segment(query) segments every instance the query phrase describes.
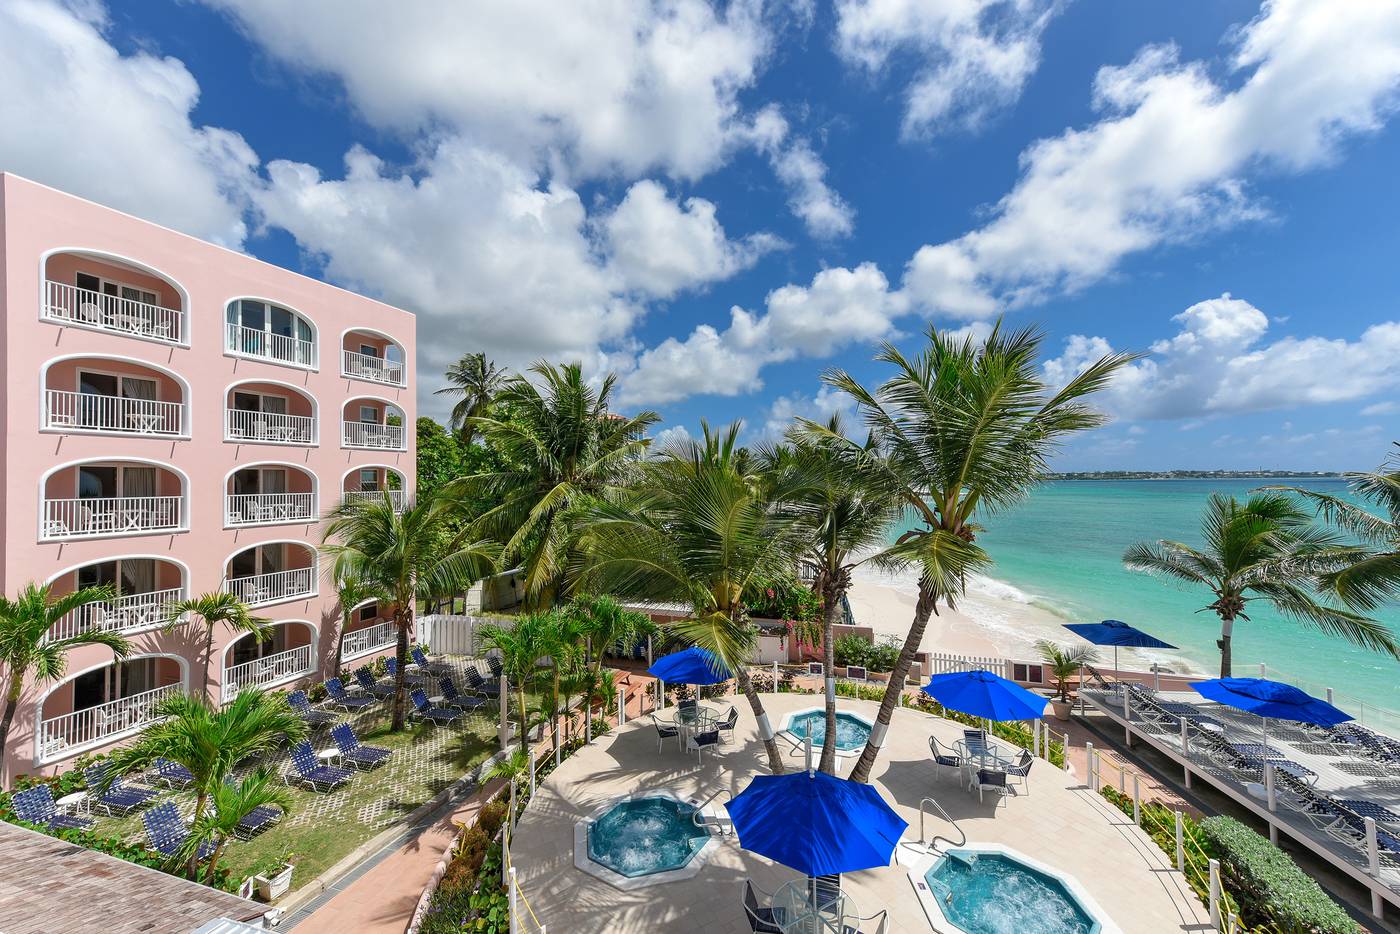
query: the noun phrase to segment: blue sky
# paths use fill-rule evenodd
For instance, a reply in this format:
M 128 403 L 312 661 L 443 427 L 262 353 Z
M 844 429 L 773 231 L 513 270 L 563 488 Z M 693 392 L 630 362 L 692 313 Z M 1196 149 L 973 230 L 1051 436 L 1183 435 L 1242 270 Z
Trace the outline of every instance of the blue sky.
M 1170 467 L 1366 468 L 1382 461 L 1400 423 L 1400 339 L 1396 104 L 1400 78 L 1400 0 L 1341 5 L 1297 1 L 1125 4 L 1108 0 L 847 0 L 506 3 L 165 0 L 105 6 L 95 0 L 0 0 L 0 119 L 33 130 L 0 138 L 0 166 L 417 311 L 423 411 L 441 414 L 435 377 L 453 356 L 479 349 L 514 367 L 539 358 L 580 360 L 592 376 L 616 370 L 624 406 L 657 408 L 676 431 L 743 417 L 751 439 L 772 435 L 795 414 L 819 416 L 847 406 L 819 382 L 828 366 L 878 381 L 871 354 L 882 338 L 912 350 L 929 324 L 980 334 L 996 316 L 1045 328 L 1048 378 L 1060 380 L 1108 349 L 1149 352 L 1103 399 L 1113 424 L 1073 443 L 1056 461 L 1064 469 Z

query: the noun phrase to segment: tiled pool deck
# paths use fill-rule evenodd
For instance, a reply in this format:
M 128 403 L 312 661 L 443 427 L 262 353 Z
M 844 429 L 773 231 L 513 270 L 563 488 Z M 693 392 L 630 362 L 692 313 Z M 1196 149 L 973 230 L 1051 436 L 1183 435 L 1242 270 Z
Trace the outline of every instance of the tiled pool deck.
M 797 876 L 793 871 L 742 850 L 732 837 L 722 841 L 697 877 L 626 893 L 613 888 L 573 867 L 573 824 L 611 797 L 655 787 L 671 788 L 704 800 L 717 793 L 721 804 L 743 789 L 753 775 L 767 770 L 750 709 L 739 697 L 740 720 L 733 739 L 698 767 L 694 755 L 678 752 L 673 739 L 659 755 L 650 718 L 639 720 L 574 755 L 546 780 L 518 826 L 511 848 L 520 883 L 536 915 L 552 930 L 587 932 L 748 932 L 740 900 L 745 877 L 770 892 Z M 962 788 L 951 771 L 939 775 L 929 760 L 928 737 L 933 735 L 946 745 L 961 737 L 961 725 L 905 708 L 897 712 L 874 777 L 886 799 L 910 824 L 900 857 L 912 863 L 923 851 L 918 845 L 920 798 L 934 795 L 972 842 L 1005 844 L 1076 879 L 1124 933 L 1208 930 L 1208 915 L 1166 857 L 1136 826 L 1070 775 L 1039 761 L 1032 770 L 1028 787 L 999 807 Z M 889 910 L 888 933 L 931 931 L 902 865 L 844 875 L 842 884 L 866 916 Z M 776 723 L 788 712 L 813 705 L 811 695 L 765 695 L 769 718 Z M 873 719 L 877 704 L 842 698 L 840 707 Z M 928 831 L 957 836 L 940 818 L 929 816 Z M 801 754 L 786 757 L 791 767 L 802 768 Z

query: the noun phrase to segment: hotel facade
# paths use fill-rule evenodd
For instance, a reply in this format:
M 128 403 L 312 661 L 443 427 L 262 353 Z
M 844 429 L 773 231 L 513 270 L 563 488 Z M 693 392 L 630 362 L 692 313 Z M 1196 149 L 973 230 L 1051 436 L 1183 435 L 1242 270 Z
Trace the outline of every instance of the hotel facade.
M 97 627 L 124 635 L 132 649 L 121 662 L 102 645 L 72 648 L 62 680 L 24 684 L 3 763 L 3 777 L 60 770 L 84 753 L 106 750 L 144 729 L 157 702 L 173 693 L 206 691 L 220 703 L 245 686 L 278 687 L 314 680 L 329 670 L 339 645 L 346 660 L 369 657 L 392 645 L 392 632 L 374 604 L 351 608 L 352 622 L 342 633 L 342 611 L 318 553 L 326 514 L 347 498 L 385 495 L 400 504 L 415 485 L 415 317 L 410 313 L 5 173 L 0 183 L 0 347 L 5 364 L 0 396 L 5 441 L 0 473 L 5 494 L 0 552 L 0 589 L 12 599 L 27 583 L 51 584 L 56 595 L 104 582 L 119 592 L 114 601 L 87 604 L 54 625 L 55 638 Z M 164 607 L 173 600 L 221 590 L 232 592 L 274 627 L 265 640 L 217 626 L 208 661 L 202 620 L 164 628 Z

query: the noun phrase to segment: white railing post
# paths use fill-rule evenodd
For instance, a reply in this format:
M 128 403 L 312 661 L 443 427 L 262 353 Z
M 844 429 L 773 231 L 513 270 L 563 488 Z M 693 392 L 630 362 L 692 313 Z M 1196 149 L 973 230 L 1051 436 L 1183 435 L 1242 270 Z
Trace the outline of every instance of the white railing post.
M 1085 670 L 1082 665 L 1079 672 L 1078 688 L 1077 689 L 1081 718 L 1086 718 L 1087 703 L 1084 690 L 1085 686 Z
M 1125 743 L 1130 749 L 1132 745 L 1130 693 L 1125 684 L 1121 685 L 1122 693 L 1122 709 L 1124 721 L 1124 729 Z
M 592 736 L 591 722 L 592 720 L 592 713 L 591 696 L 585 698 L 585 744 L 591 744 Z
M 1137 826 L 1141 827 L 1141 805 L 1140 782 L 1139 776 L 1135 773 L 1133 785 L 1133 811 L 1134 821 Z
M 533 747 L 529 752 L 528 758 L 529 774 L 529 788 L 530 798 L 533 799 L 536 791 L 536 757 Z
M 509 687 L 507 677 L 503 672 L 499 679 L 499 711 L 498 738 L 500 747 L 503 752 L 508 750 L 510 735 L 509 710 Z
M 518 776 L 512 776 L 510 781 L 509 798 L 509 809 L 507 822 L 512 829 L 515 825 L 515 820 Z
M 1092 742 L 1086 741 L 1085 745 L 1086 757 L 1086 782 L 1091 791 L 1098 791 L 1097 771 L 1095 760 L 1095 751 Z
M 1184 816 L 1182 810 L 1175 810 L 1175 850 L 1177 871 L 1185 873 L 1184 823 Z
M 517 911 L 518 913 L 517 901 L 518 897 L 516 883 L 516 869 L 512 866 L 509 870 L 508 886 L 509 892 L 509 928 L 510 934 L 516 934 L 517 930 Z
M 617 689 L 617 715 L 619 728 L 626 723 L 625 696 L 625 689 L 620 687 Z
M 1221 924 L 1221 908 L 1220 904 L 1221 888 L 1219 862 L 1215 859 L 1210 859 L 1208 864 L 1209 872 L 1209 896 L 1208 903 L 1210 918 L 1213 929 L 1218 930 Z
M 1042 722 L 1038 720 L 1031 721 L 1033 736 L 1033 756 L 1037 758 L 1041 758 L 1041 734 Z
M 1365 838 L 1368 858 L 1368 872 L 1373 877 L 1378 876 L 1380 866 L 1376 823 L 1373 817 L 1364 817 Z
M 778 692 L 779 672 L 779 668 L 778 664 L 775 660 L 772 664 L 772 683 L 773 685 L 772 689 L 775 694 Z

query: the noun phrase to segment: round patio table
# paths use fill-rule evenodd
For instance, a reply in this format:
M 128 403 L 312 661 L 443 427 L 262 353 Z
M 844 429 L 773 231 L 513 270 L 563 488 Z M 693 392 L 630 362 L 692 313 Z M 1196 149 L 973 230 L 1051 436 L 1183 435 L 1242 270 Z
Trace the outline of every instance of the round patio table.
M 808 879 L 797 879 L 784 884 L 775 894 L 772 901 L 773 919 L 785 934 L 841 934 L 859 928 L 860 915 L 854 900 L 842 893 L 837 893 L 824 897 L 818 894 L 819 901 L 814 903 Z
M 675 708 L 674 720 L 675 724 L 686 729 L 697 729 L 703 733 L 706 724 L 714 721 L 718 715 L 718 709 L 698 703 L 695 707 Z

